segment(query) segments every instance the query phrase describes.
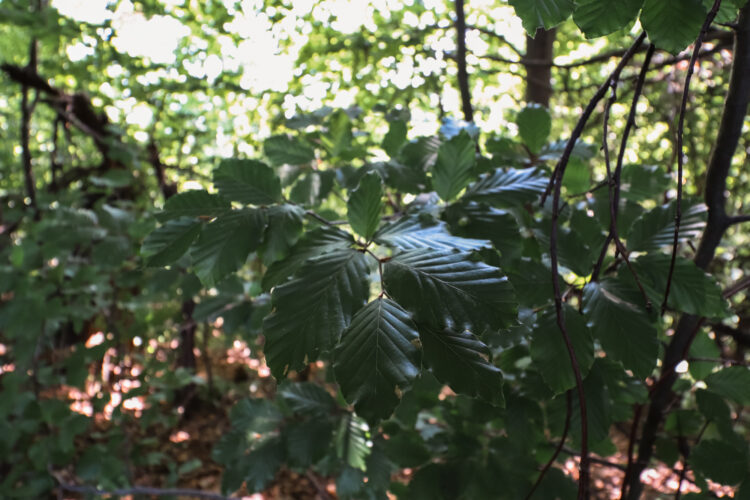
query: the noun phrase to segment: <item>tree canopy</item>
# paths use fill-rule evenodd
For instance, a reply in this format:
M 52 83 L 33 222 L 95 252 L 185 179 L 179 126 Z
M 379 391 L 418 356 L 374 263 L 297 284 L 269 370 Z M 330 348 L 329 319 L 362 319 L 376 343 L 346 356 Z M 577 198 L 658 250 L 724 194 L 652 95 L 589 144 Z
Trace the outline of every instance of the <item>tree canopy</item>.
M 269 498 L 541 499 L 750 497 L 750 421 L 743 409 L 750 404 L 750 267 L 747 107 L 750 100 L 750 5 L 744 0 L 417 0 L 275 0 L 0 0 L 0 433 L 0 497 L 9 498 L 81 497 L 116 495 L 227 498 L 258 492 Z

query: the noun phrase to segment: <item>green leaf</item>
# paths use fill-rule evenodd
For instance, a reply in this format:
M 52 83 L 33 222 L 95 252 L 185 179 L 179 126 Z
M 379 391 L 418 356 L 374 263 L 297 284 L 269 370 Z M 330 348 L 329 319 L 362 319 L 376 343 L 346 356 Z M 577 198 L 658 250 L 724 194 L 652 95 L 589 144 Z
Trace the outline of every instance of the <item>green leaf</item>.
M 496 329 L 505 326 L 516 319 L 516 303 L 514 291 L 508 280 L 495 268 L 481 262 L 473 262 L 471 254 L 453 251 L 441 251 L 429 249 L 418 249 L 398 254 L 385 264 L 383 274 L 385 288 L 388 294 L 407 309 L 415 312 L 417 320 L 439 328 L 447 326 L 457 329 L 467 328 L 481 334 L 486 329 Z
M 403 120 L 394 120 L 390 125 L 389 129 L 383 141 L 382 146 L 388 155 L 392 158 L 397 156 L 401 148 L 405 144 L 407 137 L 407 123 Z
M 342 418 L 335 438 L 337 456 L 350 466 L 362 470 L 366 470 L 366 460 L 371 451 L 371 446 L 369 443 L 369 428 L 366 422 L 353 414 L 348 414 L 346 417 Z
M 668 306 L 674 310 L 707 317 L 724 317 L 728 314 L 727 302 L 722 296 L 722 290 L 715 280 L 695 265 L 693 261 L 677 256 L 670 291 Z M 646 255 L 642 255 L 632 262 L 633 267 L 643 284 L 648 286 L 647 290 L 654 304 L 658 304 L 663 298 L 670 267 L 671 256 L 660 253 L 652 253 Z M 624 270 L 620 274 L 630 274 Z
M 278 437 L 274 437 L 267 440 L 255 449 L 246 457 L 242 461 L 245 472 L 245 483 L 249 492 L 261 492 L 273 480 L 285 457 L 285 451 L 283 441 Z
M 285 383 L 281 385 L 278 394 L 293 412 L 308 415 L 325 415 L 330 413 L 336 408 L 336 403 L 328 392 L 320 386 L 309 382 L 301 382 L 299 383 Z
M 262 288 L 266 291 L 288 279 L 309 259 L 332 251 L 349 247 L 354 244 L 354 240 L 350 234 L 333 227 L 323 226 L 305 233 L 302 237 L 291 249 L 288 256 L 282 260 L 273 263 L 264 274 L 262 280 Z
M 284 164 L 297 165 L 306 164 L 314 160 L 315 156 L 314 151 L 298 139 L 287 135 L 278 135 L 267 138 L 264 142 L 264 151 L 266 156 L 273 166 L 279 166 Z
M 467 203 L 456 203 L 449 206 L 445 211 L 445 217 L 449 224 L 453 233 L 463 238 L 483 238 L 491 241 L 496 248 L 501 251 L 503 257 L 511 258 L 520 256 L 522 244 L 520 229 L 515 217 L 510 213 L 504 210 L 492 208 L 485 205 L 471 202 Z M 462 251 L 468 248 L 457 248 Z M 484 240 L 472 240 L 480 242 Z
M 615 2 L 608 0 L 578 0 L 573 17 L 575 23 L 585 35 L 589 39 L 607 35 L 625 27 L 636 18 L 644 0 L 619 0 Z
M 389 417 L 400 400 L 400 394 L 409 387 L 419 372 L 419 355 L 415 346 L 418 336 L 415 326 L 408 313 L 396 303 L 388 299 L 378 298 L 370 303 L 354 315 L 351 325 L 344 331 L 341 342 L 335 351 L 334 371 L 344 396 L 349 403 L 353 403 L 358 414 L 372 421 Z
M 590 282 L 584 287 L 583 304 L 588 323 L 594 335 L 600 342 L 607 355 L 621 362 L 625 368 L 631 370 L 636 377 L 643 379 L 650 375 L 656 363 L 658 348 L 656 328 L 643 309 L 635 304 L 638 299 L 638 292 L 613 279 L 607 279 L 600 282 Z
M 627 233 L 627 250 L 632 251 L 640 251 L 644 252 L 656 250 L 673 244 L 675 222 L 676 204 L 671 204 L 658 207 L 648 211 L 635 220 Z M 690 206 L 683 206 L 679 237 L 679 242 L 691 240 L 695 241 L 699 238 L 705 226 L 707 208 L 703 203 Z
M 548 303 L 552 298 L 552 290 L 553 290 L 551 270 L 544 265 L 543 263 L 526 259 L 521 259 L 514 266 L 508 268 L 508 277 L 514 287 L 515 291 L 520 303 L 527 306 L 539 306 Z
M 266 339 L 264 351 L 268 365 L 277 379 L 285 376 L 290 369 L 298 370 L 318 358 L 321 352 L 329 351 L 338 340 L 344 329 L 350 324 L 352 316 L 366 303 L 369 295 L 368 264 L 364 253 L 351 249 L 340 249 L 309 260 L 302 267 L 294 280 L 274 288 L 272 295 L 273 310 L 263 323 Z
M 349 117 L 344 110 L 339 110 L 330 115 L 328 122 L 328 131 L 320 137 L 321 142 L 329 154 L 333 157 L 337 157 L 351 146 L 353 136 L 351 122 Z
M 574 0 L 510 0 L 509 3 L 514 7 L 517 16 L 521 18 L 523 26 L 526 31 L 529 35 L 534 36 L 536 32 L 537 28 L 549 29 L 566 20 L 573 12 L 575 5 Z
M 157 219 L 162 222 L 171 219 L 182 217 L 190 217 L 207 219 L 211 219 L 228 212 L 232 209 L 230 201 L 216 194 L 210 194 L 206 191 L 202 190 L 194 190 L 177 194 L 169 198 L 166 202 L 163 211 L 157 215 Z
M 720 484 L 734 485 L 743 481 L 748 476 L 748 457 L 747 444 L 743 442 L 733 443 L 712 439 L 705 439 L 691 450 L 689 461 L 693 470 Z
M 463 198 L 470 201 L 485 202 L 492 206 L 503 207 L 509 207 L 521 205 L 535 200 L 546 188 L 548 181 L 548 176 L 534 168 L 522 169 L 510 169 L 506 170 L 497 168 L 494 172 L 482 175 L 478 181 L 469 186 Z
M 562 333 L 557 325 L 556 312 L 552 306 L 539 316 L 533 330 L 530 351 L 531 358 L 546 383 L 554 393 L 559 394 L 575 387 L 575 379 L 569 355 Z M 579 368 L 583 379 L 587 375 L 594 361 L 594 352 L 593 339 L 583 316 L 566 304 L 563 310 L 567 332 L 576 355 Z
M 476 161 L 475 144 L 467 132 L 463 131 L 439 146 L 437 157 L 433 170 L 433 187 L 442 200 L 451 201 L 460 191 L 466 187 L 472 177 L 472 170 Z
M 146 258 L 146 265 L 158 267 L 167 265 L 177 260 L 185 254 L 190 246 L 201 232 L 202 222 L 187 217 L 168 221 L 160 227 L 151 232 L 145 239 L 141 248 L 142 255 Z
M 708 389 L 720 395 L 732 400 L 741 405 L 750 405 L 750 368 L 743 366 L 726 367 L 708 376 L 705 380 Z
M 294 421 L 286 426 L 284 431 L 287 458 L 292 465 L 306 469 L 322 458 L 326 453 L 331 443 L 333 432 L 332 423 L 327 419 L 312 419 L 300 422 Z
M 551 129 L 551 118 L 547 109 L 541 105 L 535 104 L 529 104 L 519 112 L 516 118 L 516 122 L 521 139 L 532 154 L 538 154 L 548 139 Z
M 489 348 L 470 332 L 466 331 L 460 332 L 450 329 L 436 329 L 420 324 L 420 337 L 422 342 L 424 359 L 438 379 L 447 384 L 456 392 L 474 397 L 480 397 L 494 404 L 504 405 L 502 390 L 503 378 L 500 370 L 489 361 Z
M 674 54 L 678 53 L 695 41 L 701 29 L 707 13 L 705 8 L 700 0 L 645 0 L 641 14 L 640 20 L 650 39 L 657 47 Z
M 569 194 L 574 194 L 583 193 L 588 190 L 591 184 L 591 174 L 588 166 L 582 159 L 575 157 L 571 157 L 563 176 L 563 185 Z
M 191 251 L 196 274 L 204 285 L 210 286 L 218 282 L 228 274 L 235 271 L 244 264 L 250 252 L 254 251 L 259 246 L 266 224 L 265 213 L 260 209 L 244 209 L 222 215 L 218 217 L 204 228 L 198 240 Z
M 261 162 L 254 160 L 227 159 L 222 161 L 213 174 L 214 184 L 221 195 L 230 200 L 240 202 L 244 204 L 269 205 L 281 200 L 281 185 L 280 180 L 271 168 Z
M 255 398 L 249 398 L 238 401 L 230 411 L 230 419 L 233 429 L 239 430 L 247 433 L 251 432 L 261 434 L 276 430 L 281 423 L 283 416 L 270 400 Z
M 377 243 L 399 249 L 406 250 L 421 248 L 430 248 L 438 250 L 448 250 L 453 249 L 465 251 L 477 250 L 481 248 L 488 248 L 492 245 L 490 241 L 458 237 L 451 235 L 444 222 L 412 216 L 407 216 L 384 226 L 375 234 L 374 239 Z
M 268 221 L 264 237 L 263 248 L 264 263 L 268 264 L 277 261 L 286 257 L 292 247 L 298 240 L 303 227 L 303 218 L 305 214 L 304 210 L 297 206 L 288 204 L 270 206 L 267 211 Z
M 380 222 L 381 211 L 383 210 L 383 199 L 384 192 L 381 178 L 379 174 L 371 171 L 364 175 L 360 181 L 359 185 L 351 194 L 347 204 L 347 216 L 353 230 L 365 238 L 368 242 L 375 232 Z
M 621 178 L 621 196 L 634 201 L 639 201 L 650 200 L 661 196 L 669 189 L 671 178 L 661 166 L 628 164 L 623 167 Z
M 325 197 L 327 197 L 333 187 L 334 179 L 334 171 L 314 171 L 307 173 L 295 183 L 290 194 L 290 200 L 295 203 L 310 206 L 316 206 L 320 204 Z

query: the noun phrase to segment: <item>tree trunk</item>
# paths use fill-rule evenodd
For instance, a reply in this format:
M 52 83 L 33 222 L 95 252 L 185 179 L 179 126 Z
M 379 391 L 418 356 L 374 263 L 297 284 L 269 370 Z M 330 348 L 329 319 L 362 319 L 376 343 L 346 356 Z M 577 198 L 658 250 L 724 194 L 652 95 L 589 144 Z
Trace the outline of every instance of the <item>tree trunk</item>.
M 538 28 L 534 37 L 527 35 L 527 47 L 524 65 L 526 70 L 526 101 L 540 104 L 548 108 L 552 92 L 552 87 L 550 82 L 552 61 L 554 56 L 553 48 L 556 35 L 556 28 L 548 30 Z

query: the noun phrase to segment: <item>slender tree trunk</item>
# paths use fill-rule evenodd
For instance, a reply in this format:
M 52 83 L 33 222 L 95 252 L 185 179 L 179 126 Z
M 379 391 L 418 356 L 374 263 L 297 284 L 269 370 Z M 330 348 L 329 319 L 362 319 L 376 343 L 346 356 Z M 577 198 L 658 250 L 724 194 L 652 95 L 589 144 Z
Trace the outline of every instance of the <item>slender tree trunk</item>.
M 465 37 L 466 27 L 464 9 L 464 0 L 455 0 L 455 8 L 456 20 L 455 25 L 457 33 L 457 54 L 458 76 L 458 84 L 461 96 L 462 108 L 465 122 L 473 122 L 473 111 L 472 107 L 469 80 L 466 63 L 466 48 Z
M 714 258 L 715 252 L 729 224 L 730 220 L 726 213 L 726 181 L 742 130 L 743 123 L 750 100 L 750 3 L 741 10 L 735 33 L 732 70 L 718 133 L 707 169 L 705 200 L 709 210 L 708 222 L 700 242 L 694 261 L 702 269 L 706 269 Z M 667 411 L 674 398 L 672 387 L 678 377 L 675 368 L 686 356 L 693 340 L 703 323 L 701 318 L 685 314 L 680 319 L 665 354 L 661 377 L 654 388 L 647 418 L 644 424 L 639 446 L 638 458 L 628 478 L 626 499 L 633 500 L 640 498 L 643 486 L 640 480 L 640 475 L 651 459 L 656 438 Z
M 552 93 L 551 78 L 551 71 L 552 61 L 554 56 L 553 47 L 556 35 L 556 29 L 545 30 L 539 27 L 533 37 L 527 35 L 526 39 L 527 43 L 526 59 L 535 63 L 533 64 L 525 64 L 526 74 L 526 101 L 533 102 L 548 107 Z

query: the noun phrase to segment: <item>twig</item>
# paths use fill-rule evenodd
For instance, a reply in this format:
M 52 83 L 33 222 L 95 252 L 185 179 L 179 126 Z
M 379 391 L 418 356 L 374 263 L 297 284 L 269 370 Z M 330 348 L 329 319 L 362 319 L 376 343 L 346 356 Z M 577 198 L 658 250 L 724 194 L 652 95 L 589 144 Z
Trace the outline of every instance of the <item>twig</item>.
M 201 498 L 213 500 L 234 500 L 240 497 L 228 497 L 216 493 L 206 492 L 199 490 L 175 488 L 136 487 L 111 490 L 104 490 L 91 486 L 79 486 L 64 483 L 55 477 L 61 490 L 89 495 L 102 496 L 114 496 L 116 497 L 130 495 L 172 496 L 184 496 L 196 498 Z
M 661 309 L 661 315 L 665 313 L 675 266 L 681 220 L 682 190 L 684 160 L 683 147 L 684 122 L 689 94 L 690 84 L 697 58 L 705 36 L 713 20 L 718 12 L 722 0 L 715 0 L 713 5 L 704 22 L 701 31 L 696 39 L 692 55 L 690 59 L 685 80 L 680 108 L 677 132 L 677 161 L 678 169 L 677 192 L 675 222 L 671 259 L 664 297 Z
M 461 97 L 463 115 L 466 122 L 473 122 L 473 110 L 471 102 L 471 95 L 469 85 L 469 79 L 466 64 L 466 42 L 465 35 L 466 29 L 464 9 L 464 0 L 455 0 L 455 9 L 456 19 L 455 24 L 457 39 L 457 59 L 458 72 L 457 76 Z
M 727 224 L 731 226 L 731 225 L 738 224 L 746 222 L 750 222 L 750 215 L 739 215 L 737 216 L 732 216 L 728 218 L 727 223 Z
M 598 457 L 593 456 L 589 460 L 593 463 L 603 466 L 620 470 L 624 470 L 625 467 L 623 465 L 603 459 Z M 561 451 L 571 456 L 579 456 L 579 454 L 574 450 L 568 448 L 564 446 Z
M 526 500 L 530 500 L 534 493 L 541 483 L 546 474 L 559 455 L 562 450 L 568 434 L 569 430 L 572 412 L 571 396 L 571 392 L 570 390 L 566 392 L 566 416 L 562 435 L 558 444 L 553 454 L 540 472 L 536 481 L 526 497 Z

